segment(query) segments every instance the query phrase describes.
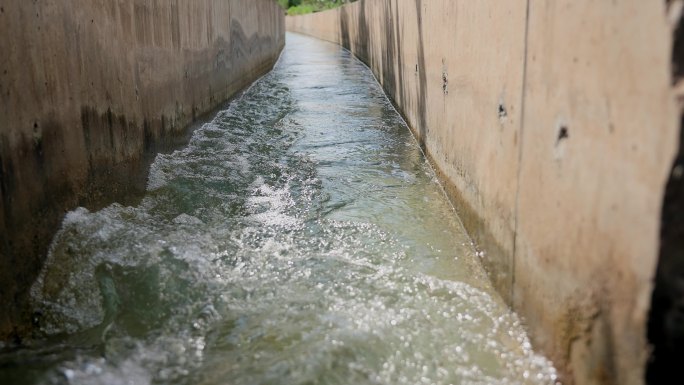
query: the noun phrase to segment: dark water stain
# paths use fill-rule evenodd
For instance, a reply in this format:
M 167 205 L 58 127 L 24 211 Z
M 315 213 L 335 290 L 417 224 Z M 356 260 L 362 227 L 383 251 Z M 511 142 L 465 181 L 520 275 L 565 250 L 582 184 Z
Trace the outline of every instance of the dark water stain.
M 139 124 L 122 114 L 117 115 L 110 109 L 101 113 L 94 107 L 82 106 L 80 119 L 83 148 L 68 148 L 62 136 L 65 128 L 55 119 L 37 122 L 33 138 L 25 138 L 18 150 L 11 152 L 2 141 L 0 151 L 0 213 L 3 220 L 0 224 L 0 281 L 4 282 L 0 290 L 0 302 L 7 311 L 0 315 L 0 330 L 5 330 L 3 339 L 14 344 L 22 343 L 23 337 L 33 335 L 31 316 L 27 308 L 29 289 L 37 277 L 51 240 L 65 212 L 79 206 L 97 210 L 115 201 L 127 205 L 136 204 L 144 195 L 149 167 L 157 153 L 169 152 L 186 144 L 194 130 L 212 118 L 219 109 L 225 106 L 225 102 L 209 112 L 196 116 L 195 123 L 183 129 L 171 130 L 169 120 L 174 120 L 163 115 Z M 86 161 L 64 174 L 65 151 L 79 151 L 79 155 Z M 85 180 L 74 179 L 74 175 L 85 175 Z

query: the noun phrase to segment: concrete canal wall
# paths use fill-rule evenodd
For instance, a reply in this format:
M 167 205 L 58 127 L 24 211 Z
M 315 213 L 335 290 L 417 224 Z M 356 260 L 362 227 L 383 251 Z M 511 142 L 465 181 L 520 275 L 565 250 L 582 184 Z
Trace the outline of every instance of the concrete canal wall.
M 25 306 L 28 289 L 39 272 L 52 236 L 57 229 L 64 212 L 80 205 L 95 208 L 116 200 L 124 203 L 144 190 L 148 167 L 155 153 L 187 138 L 187 127 L 201 115 L 210 111 L 273 67 L 285 42 L 283 10 L 273 0 L 44 0 L 38 1 L 0 0 L 0 283 L 0 339 L 26 334 L 30 318 Z
M 362 0 L 339 9 L 311 15 L 286 18 L 287 29 L 341 44 L 366 63 L 406 118 L 440 175 L 470 234 L 485 253 L 484 262 L 503 297 L 523 316 L 536 348 L 550 356 L 561 371 L 564 383 L 599 383 L 642 384 L 649 352 L 647 326 L 654 278 L 659 257 L 661 212 L 666 185 L 679 144 L 680 112 L 673 83 L 673 30 L 680 19 L 681 1 L 618 0 L 614 1 L 566 0 L 455 1 L 451 0 Z M 684 235 L 674 230 L 670 238 Z

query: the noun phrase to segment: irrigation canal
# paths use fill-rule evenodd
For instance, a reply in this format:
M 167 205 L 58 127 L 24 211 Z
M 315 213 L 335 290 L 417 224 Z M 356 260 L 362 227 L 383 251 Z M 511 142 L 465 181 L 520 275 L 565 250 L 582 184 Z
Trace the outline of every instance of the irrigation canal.
M 41 336 L 20 349 L 5 349 L 0 354 L 0 384 L 388 384 L 554 384 L 557 373 L 548 360 L 534 353 L 519 319 L 496 294 L 483 271 L 474 248 L 405 123 L 392 106 L 368 69 L 340 47 L 291 33 L 281 59 L 273 71 L 254 84 L 209 123 L 196 130 L 186 148 L 158 156 L 151 168 L 146 196 L 135 208 L 114 204 L 94 213 L 81 208 L 67 214 L 52 244 L 47 263 L 32 290 L 33 314 Z

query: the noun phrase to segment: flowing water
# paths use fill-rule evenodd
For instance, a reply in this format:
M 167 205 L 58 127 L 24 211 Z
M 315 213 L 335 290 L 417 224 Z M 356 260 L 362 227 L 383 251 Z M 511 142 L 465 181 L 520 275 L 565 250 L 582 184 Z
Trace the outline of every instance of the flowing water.
M 52 244 L 47 262 L 32 290 L 34 316 L 42 337 L 22 348 L 0 352 L 0 384 L 520 384 L 555 383 L 555 370 L 545 358 L 534 353 L 519 321 L 495 293 L 481 267 L 476 252 L 409 131 L 366 67 L 334 45 L 297 35 L 288 35 L 288 44 L 277 66 L 194 134 L 187 148 L 158 156 L 151 169 L 146 196 L 136 208 L 115 204 L 94 213 L 81 208 L 67 214 Z

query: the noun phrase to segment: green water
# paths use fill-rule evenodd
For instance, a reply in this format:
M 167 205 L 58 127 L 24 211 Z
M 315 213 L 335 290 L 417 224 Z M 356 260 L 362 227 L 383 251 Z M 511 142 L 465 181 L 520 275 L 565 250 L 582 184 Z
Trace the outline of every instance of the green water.
M 41 337 L 20 348 L 6 348 L 0 354 L 0 384 L 553 384 L 556 371 L 545 358 L 534 353 L 518 318 L 501 302 L 483 272 L 475 250 L 407 128 L 365 66 L 335 46 L 298 35 L 288 35 L 288 44 L 276 68 L 195 133 L 187 147 L 171 154 L 159 155 L 152 166 L 146 196 L 136 208 L 114 204 L 95 213 L 81 208 L 67 214 L 53 242 L 48 260 L 31 294 Z

